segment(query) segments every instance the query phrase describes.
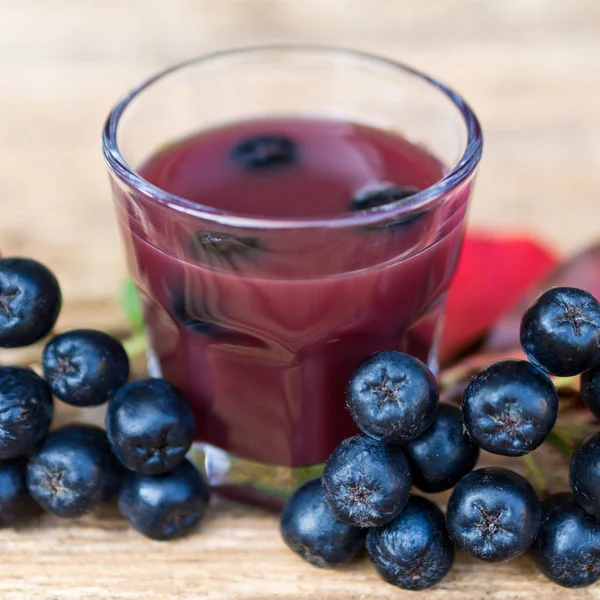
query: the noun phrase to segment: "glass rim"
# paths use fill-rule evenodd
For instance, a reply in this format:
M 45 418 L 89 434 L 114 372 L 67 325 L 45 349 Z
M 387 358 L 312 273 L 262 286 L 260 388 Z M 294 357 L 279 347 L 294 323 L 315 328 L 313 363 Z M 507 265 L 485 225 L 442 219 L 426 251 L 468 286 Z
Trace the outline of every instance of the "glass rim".
M 304 44 L 266 44 L 227 49 L 204 54 L 176 64 L 158 72 L 147 78 L 119 99 L 108 115 L 102 133 L 102 147 L 105 160 L 114 174 L 126 184 L 140 192 L 149 199 L 170 209 L 203 219 L 226 225 L 245 228 L 274 229 L 330 228 L 373 224 L 384 219 L 421 212 L 430 207 L 465 180 L 475 171 L 482 154 L 483 140 L 481 126 L 473 110 L 459 94 L 439 80 L 401 62 L 372 53 L 332 46 Z M 131 103 L 154 84 L 181 70 L 224 58 L 244 55 L 259 54 L 266 52 L 293 52 L 329 54 L 366 61 L 409 74 L 431 85 L 444 95 L 459 111 L 467 128 L 467 141 L 460 159 L 443 177 L 430 186 L 403 200 L 363 211 L 325 217 L 282 218 L 246 215 L 200 204 L 168 192 L 144 179 L 125 159 L 120 150 L 117 140 L 121 118 Z

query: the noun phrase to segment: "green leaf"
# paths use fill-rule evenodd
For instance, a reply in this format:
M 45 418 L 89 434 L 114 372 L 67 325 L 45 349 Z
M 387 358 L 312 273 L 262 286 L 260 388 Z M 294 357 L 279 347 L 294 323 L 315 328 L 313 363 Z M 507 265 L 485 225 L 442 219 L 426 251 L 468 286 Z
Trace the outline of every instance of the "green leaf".
M 553 446 L 559 451 L 567 458 L 570 459 L 574 451 L 572 444 L 566 439 L 562 433 L 555 429 L 550 432 L 547 438 L 547 442 Z
M 129 322 L 130 325 L 135 332 L 140 333 L 144 331 L 144 325 L 142 309 L 137 290 L 132 280 L 128 278 L 123 281 L 121 288 L 121 305 Z
M 536 488 L 539 493 L 545 493 L 548 488 L 547 484 L 546 479 L 542 470 L 532 456 L 529 454 L 522 457 L 526 467 L 527 474 L 532 478 Z
M 134 333 L 133 335 L 122 341 L 123 346 L 130 360 L 132 360 L 138 356 L 142 355 L 146 353 L 147 347 L 147 341 L 144 332 L 140 332 L 138 333 Z

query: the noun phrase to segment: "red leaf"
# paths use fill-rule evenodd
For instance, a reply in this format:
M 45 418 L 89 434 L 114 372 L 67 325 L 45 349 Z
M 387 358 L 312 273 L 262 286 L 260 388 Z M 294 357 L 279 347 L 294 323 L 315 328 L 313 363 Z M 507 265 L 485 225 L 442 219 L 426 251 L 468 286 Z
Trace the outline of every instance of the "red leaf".
M 456 354 L 481 338 L 500 316 L 520 300 L 524 294 L 559 264 L 556 255 L 529 237 L 520 235 L 509 236 L 470 232 L 465 239 L 456 272 L 450 286 L 440 354 L 440 359 L 443 365 Z
M 533 286 L 510 311 L 503 314 L 501 319 L 491 329 L 486 339 L 486 347 L 491 351 L 502 351 L 519 346 L 520 322 L 523 314 L 540 293 L 552 287 L 559 286 L 577 287 L 587 291 L 596 297 L 600 299 L 600 244 L 596 244 L 578 253 L 562 264 Z

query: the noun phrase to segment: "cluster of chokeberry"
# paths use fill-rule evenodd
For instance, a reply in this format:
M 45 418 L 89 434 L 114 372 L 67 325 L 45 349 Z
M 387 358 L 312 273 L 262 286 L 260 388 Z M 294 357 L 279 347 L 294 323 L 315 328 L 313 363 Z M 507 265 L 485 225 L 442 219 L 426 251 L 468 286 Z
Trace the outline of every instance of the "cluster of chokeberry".
M 499 455 L 523 456 L 541 445 L 553 428 L 558 415 L 558 392 L 548 376 L 568 377 L 581 374 L 581 396 L 594 415 L 600 418 L 600 304 L 589 293 L 573 288 L 553 288 L 545 293 L 524 313 L 520 341 L 528 359 L 496 362 L 475 376 L 465 388 L 461 408 L 440 403 L 436 378 L 422 362 L 399 352 L 380 352 L 361 363 L 348 384 L 348 407 L 362 434 L 346 440 L 331 454 L 322 477 L 305 483 L 290 499 L 281 517 L 281 532 L 288 546 L 314 565 L 325 567 L 347 562 L 365 550 L 384 580 L 406 589 L 424 589 L 440 581 L 452 568 L 455 547 L 489 563 L 507 561 L 529 551 L 540 570 L 556 583 L 569 587 L 586 586 L 600 579 L 600 433 L 585 438 L 574 452 L 570 467 L 571 493 L 554 494 L 542 502 L 525 478 L 506 468 L 482 468 L 474 471 L 480 448 Z M 136 530 L 154 539 L 171 539 L 188 533 L 204 515 L 210 497 L 207 481 L 185 457 L 194 437 L 194 416 L 185 398 L 165 380 L 152 379 L 128 383 L 130 363 L 121 342 L 98 330 L 78 329 L 54 336 L 44 345 L 41 376 L 22 366 L 0 366 L 0 526 L 12 525 L 42 509 L 64 518 L 79 517 L 116 498 L 122 514 Z M 34 344 L 51 333 L 61 308 L 61 292 L 55 276 L 39 262 L 21 258 L 0 259 L 0 348 L 14 348 Z M 86 407 L 108 403 L 105 431 L 92 425 L 72 424 L 51 430 L 55 397 L 73 406 Z M 413 485 L 427 494 L 452 489 L 445 516 L 433 502 L 410 492 Z
M 587 292 L 574 288 L 553 288 L 541 295 L 522 317 L 521 343 L 528 360 L 506 360 L 494 363 L 471 379 L 464 392 L 460 408 L 438 401 L 438 388 L 433 375 L 421 361 L 396 351 L 378 353 L 361 364 L 351 377 L 347 391 L 348 408 L 363 434 L 344 440 L 331 454 L 322 477 L 308 482 L 297 490 L 284 509 L 280 525 L 283 538 L 290 548 L 310 563 L 322 567 L 334 566 L 356 558 L 364 549 L 383 580 L 404 589 L 421 590 L 436 584 L 452 569 L 455 546 L 479 560 L 502 563 L 529 551 L 537 567 L 551 580 L 566 587 L 584 587 L 600 579 L 600 432 L 583 440 L 574 453 L 570 467 L 571 493 L 553 494 L 542 502 L 527 479 L 507 468 L 475 468 L 480 449 L 510 457 L 523 456 L 540 446 L 555 426 L 559 406 L 557 390 L 549 376 L 568 377 L 581 374 L 581 395 L 592 412 L 600 418 L 600 303 Z M 445 515 L 431 500 L 411 493 L 412 485 L 427 493 L 452 490 Z
M 0 366 L 0 526 L 12 525 L 42 509 L 63 518 L 74 518 L 90 513 L 106 502 L 117 500 L 120 512 L 136 530 L 153 539 L 166 540 L 186 534 L 200 521 L 209 502 L 209 486 L 201 474 L 185 457 L 194 439 L 194 416 L 187 402 L 173 386 L 160 378 L 127 383 L 130 369 L 128 356 L 120 342 L 104 332 L 88 329 L 76 329 L 52 337 L 42 350 L 42 377 L 29 368 L 18 366 Z M 51 333 L 61 309 L 61 293 L 57 279 L 46 267 L 35 261 L 23 258 L 0 259 L 0 348 L 15 348 L 34 344 Z M 71 424 L 50 431 L 54 413 L 54 397 L 77 407 L 97 406 L 109 401 L 106 416 L 106 431 L 93 425 Z

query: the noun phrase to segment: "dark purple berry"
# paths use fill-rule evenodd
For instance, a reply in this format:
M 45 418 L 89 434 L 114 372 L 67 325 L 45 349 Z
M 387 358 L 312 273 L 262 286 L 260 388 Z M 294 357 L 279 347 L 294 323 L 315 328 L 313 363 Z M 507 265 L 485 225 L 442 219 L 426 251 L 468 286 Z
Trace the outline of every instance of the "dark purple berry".
M 579 507 L 570 494 L 554 494 L 542 503 L 543 514 L 542 524 L 536 540 L 531 549 L 531 555 L 534 563 L 544 575 L 559 585 L 569 588 L 579 588 L 591 585 L 600 579 L 600 523 Z
M 96 510 L 102 503 L 113 501 L 122 483 L 123 469 L 111 451 L 105 432 L 100 428 L 90 425 L 77 424 L 63 427 L 49 434 L 45 440 L 32 456 L 27 466 L 27 486 L 31 495 L 46 511 L 63 518 L 72 518 L 81 516 Z
M 525 478 L 507 469 L 490 467 L 476 470 L 464 477 L 455 487 L 448 502 L 446 518 L 449 534 L 456 546 L 474 557 L 487 562 L 503 562 L 513 559 L 527 551 L 535 539 L 541 523 L 541 507 L 540 502 L 533 488 Z
M 600 364 L 581 375 L 580 387 L 580 391 L 582 399 L 588 408 L 597 419 L 600 419 Z
M 436 419 L 431 427 L 417 439 L 408 442 L 403 446 L 403 450 L 411 466 L 414 485 L 423 491 L 429 493 L 435 493 L 450 489 L 475 467 L 479 454 L 479 449 L 465 431 L 460 409 L 454 405 L 440 403 Z
M 595 518 L 600 518 L 600 432 L 585 437 L 576 449 L 571 458 L 569 475 L 571 488 L 574 497 L 580 506 Z
M 345 523 L 358 527 L 371 527 L 385 524 L 397 516 L 407 503 L 412 482 L 410 468 L 407 460 L 399 447 L 383 443 L 362 435 L 358 435 L 343 441 L 331 455 L 326 465 L 322 480 L 326 500 L 336 518 Z
M 521 456 L 530 452 L 542 444 L 554 426 L 558 415 L 558 396 L 555 388 L 550 379 L 539 369 L 526 361 L 516 360 L 504 360 L 491 365 L 472 378 L 464 393 L 462 404 L 462 410 L 465 427 L 473 441 L 483 449 L 491 453 L 509 456 Z
M 50 388 L 32 369 L 16 366 L 0 367 L 0 460 L 26 455 L 32 452 L 36 446 L 48 433 L 54 413 L 54 405 Z
M 306 561 L 318 567 L 324 568 L 333 567 L 351 561 L 363 551 L 366 531 L 354 527 L 336 520 L 325 500 L 321 479 L 317 478 L 307 482 L 297 489 L 285 506 L 281 516 L 280 525 L 281 534 L 288 547 Z
M 454 559 L 454 548 L 447 531 L 443 512 L 432 502 L 419 496 L 411 495 L 406 506 L 395 519 L 384 526 L 370 529 L 367 538 L 367 550 L 370 558 L 379 574 L 385 581 L 402 589 L 413 590 L 422 590 L 437 584 L 451 569 Z
M 129 375 L 129 359 L 121 343 L 106 333 L 97 330 L 77 329 L 55 336 L 46 346 L 42 356 L 42 365 L 44 376 L 56 397 L 69 404 L 77 406 L 96 406 L 108 401 L 120 387 L 126 383 Z
M 210 498 L 210 493 L 208 484 L 202 475 L 187 459 L 170 472 L 158 475 L 139 474 L 132 472 L 127 472 L 119 498 L 119 508 L 121 513 L 135 530 L 152 539 L 161 541 L 173 539 L 185 536 L 198 524 L 205 514 Z
M 544 292 L 525 313 L 522 320 L 520 336 L 522 348 L 530 361 L 544 371 L 553 375 L 565 377 L 577 375 L 586 371 L 600 363 L 600 303 L 589 293 L 580 289 L 567 287 L 555 287 Z
M 253 259 L 255 255 L 265 249 L 264 243 L 258 237 L 234 235 L 230 233 L 205 230 L 200 230 L 190 237 L 187 244 L 187 251 L 190 257 L 198 261 L 215 266 L 227 266 L 235 269 L 240 261 Z
M 183 326 L 189 331 L 217 342 L 224 342 L 232 345 L 256 347 L 260 347 L 264 345 L 261 340 L 247 333 L 218 324 L 214 316 L 208 312 L 204 305 L 197 298 L 187 297 L 183 294 L 177 295 L 172 291 L 173 298 L 170 304 L 172 315 L 175 321 Z
M 0 347 L 19 347 L 31 345 L 45 336 L 52 330 L 59 314 L 62 300 L 59 284 L 53 273 L 40 263 L 27 258 L 2 258 L 0 262 Z
M 23 457 L 0 461 L 0 527 L 8 527 L 19 524 L 41 512 L 40 508 L 28 493 L 26 483 L 26 475 L 27 459 Z
M 383 207 L 389 208 L 391 211 L 396 203 L 408 198 L 421 191 L 411 186 L 399 187 L 389 183 L 384 182 L 369 185 L 365 187 L 357 193 L 350 203 L 349 210 L 354 211 L 368 211 Z M 379 222 L 367 225 L 365 229 L 371 231 L 395 231 L 417 222 L 424 216 L 425 212 L 421 210 L 416 212 L 408 212 L 397 214 L 392 214 L 387 218 Z
M 420 190 L 411 186 L 401 187 L 395 185 L 387 182 L 380 182 L 382 183 L 371 184 L 361 189 L 352 200 L 349 210 L 358 211 L 372 209 L 387 205 L 411 197 Z
M 231 156 L 235 163 L 250 170 L 257 171 L 263 171 L 290 165 L 296 161 L 298 152 L 296 145 L 291 139 L 280 135 L 268 134 L 252 136 L 240 141 L 232 150 Z
M 424 363 L 411 356 L 396 351 L 388 351 L 375 354 L 360 365 L 351 376 L 347 391 L 347 404 L 353 418 L 360 429 L 366 434 L 376 439 L 397 443 L 405 443 L 422 435 L 433 423 L 437 414 L 438 400 L 438 387 L 434 376 Z
M 106 415 L 106 430 L 113 451 L 121 463 L 129 469 L 140 473 L 157 474 L 167 472 L 181 463 L 193 442 L 195 429 L 194 415 L 187 400 L 167 381 L 159 379 L 149 379 L 133 382 L 121 387 L 109 404 Z

